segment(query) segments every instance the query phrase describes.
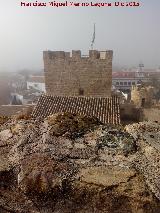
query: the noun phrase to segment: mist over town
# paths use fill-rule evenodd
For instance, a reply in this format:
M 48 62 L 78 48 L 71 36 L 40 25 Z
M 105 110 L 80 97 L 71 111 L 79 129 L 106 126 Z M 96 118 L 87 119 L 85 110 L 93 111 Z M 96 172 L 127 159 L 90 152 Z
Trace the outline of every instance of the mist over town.
M 92 1 L 92 4 L 75 1 L 69 2 L 70 8 L 66 2 L 62 1 L 64 7 L 57 7 L 54 2 L 46 1 L 12 1 L 6 0 L 1 3 L 0 10 L 0 95 L 0 213 L 74 213 L 138 213 L 158 213 L 160 209 L 160 107 L 160 13 L 160 2 L 156 0 L 122 1 L 109 1 L 96 8 L 97 1 Z

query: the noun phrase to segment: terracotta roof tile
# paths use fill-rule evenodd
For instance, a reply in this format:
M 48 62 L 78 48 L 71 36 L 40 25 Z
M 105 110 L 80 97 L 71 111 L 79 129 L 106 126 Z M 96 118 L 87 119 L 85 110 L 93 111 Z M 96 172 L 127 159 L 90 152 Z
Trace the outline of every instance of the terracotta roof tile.
M 119 99 L 115 96 L 108 98 L 110 97 L 89 97 L 73 96 L 75 97 L 67 96 L 60 96 L 42 95 L 39 99 L 37 104 L 34 110 L 33 109 L 32 117 L 37 118 L 35 117 L 40 117 L 44 118 L 52 114 L 60 112 L 65 112 L 76 113 L 80 115 L 84 115 L 97 117 L 102 123 L 107 124 L 116 124 L 114 125 L 120 124 L 119 102 Z

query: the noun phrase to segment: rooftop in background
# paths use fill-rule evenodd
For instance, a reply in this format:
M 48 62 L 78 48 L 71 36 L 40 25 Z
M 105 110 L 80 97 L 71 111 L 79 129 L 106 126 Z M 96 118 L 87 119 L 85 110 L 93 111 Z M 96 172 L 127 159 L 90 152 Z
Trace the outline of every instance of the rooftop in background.
M 140 84 L 145 82 L 149 82 L 153 79 L 159 79 L 160 81 L 160 71 L 155 69 L 156 70 L 150 69 L 144 69 L 146 70 L 138 71 L 139 70 L 131 71 L 120 71 L 112 72 L 112 85 L 115 86 L 116 89 L 125 90 L 131 90 L 131 87 L 134 85 Z
M 135 76 L 135 72 L 128 72 L 124 71 L 126 72 L 122 71 L 120 71 L 114 72 L 113 70 L 112 74 L 112 78 L 134 78 Z
M 44 76 L 35 76 L 31 75 L 31 77 L 30 75 L 27 81 L 30 82 L 41 83 L 45 83 L 45 81 Z
M 115 78 L 129 78 L 144 77 L 149 77 L 155 75 L 160 75 L 160 70 L 150 69 L 146 69 L 142 71 L 113 71 L 112 73 L 112 77 Z

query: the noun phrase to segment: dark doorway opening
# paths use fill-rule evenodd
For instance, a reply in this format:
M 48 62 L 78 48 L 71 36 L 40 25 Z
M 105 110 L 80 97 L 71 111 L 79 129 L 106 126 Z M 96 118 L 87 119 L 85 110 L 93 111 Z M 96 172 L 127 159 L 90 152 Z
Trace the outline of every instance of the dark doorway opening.
M 79 95 L 82 96 L 84 95 L 84 90 L 81 88 L 79 88 Z
M 145 98 L 142 98 L 141 105 L 141 107 L 144 107 L 145 105 Z

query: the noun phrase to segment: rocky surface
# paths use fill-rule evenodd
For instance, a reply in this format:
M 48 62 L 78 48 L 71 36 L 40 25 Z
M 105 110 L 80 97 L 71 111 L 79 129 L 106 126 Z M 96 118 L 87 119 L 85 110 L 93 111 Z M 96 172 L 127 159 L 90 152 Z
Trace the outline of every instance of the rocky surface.
M 158 198 L 160 199 L 160 124 L 157 122 L 142 122 L 140 123 L 126 126 L 126 130 L 136 139 L 137 139 L 137 143 L 140 149 L 139 150 L 135 159 L 134 164 L 136 168 L 139 172 L 143 174 L 144 177 L 146 182 L 149 187 L 157 197 Z
M 9 120 L 0 125 L 0 212 L 33 213 L 69 213 L 76 212 L 83 213 L 102 212 L 106 213 L 131 212 L 159 212 L 160 208 L 159 167 L 160 151 L 159 147 L 160 123 L 148 123 L 150 122 L 129 125 L 124 129 L 120 126 L 116 127 L 112 126 L 103 126 L 97 119 L 69 114 L 57 114 L 49 117 L 44 120 L 26 120 L 21 118 Z

